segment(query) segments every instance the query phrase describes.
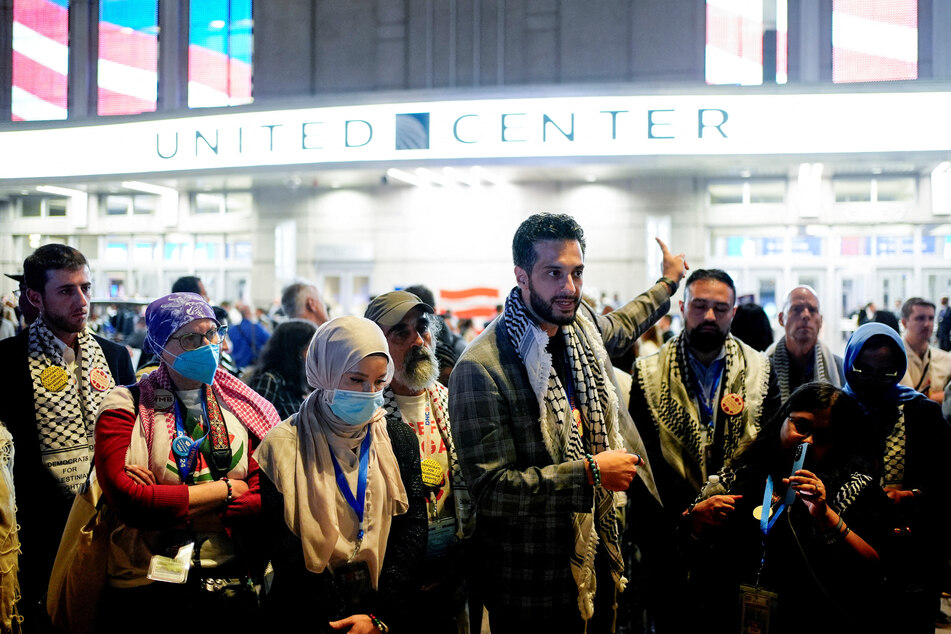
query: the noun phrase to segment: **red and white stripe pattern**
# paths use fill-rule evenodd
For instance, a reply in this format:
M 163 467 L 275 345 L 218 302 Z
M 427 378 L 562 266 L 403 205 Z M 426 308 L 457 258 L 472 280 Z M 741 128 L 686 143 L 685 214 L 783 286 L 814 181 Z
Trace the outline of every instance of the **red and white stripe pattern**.
M 48 0 L 15 0 L 14 5 L 12 115 L 13 121 L 66 119 L 67 114 L 68 33 L 68 12 L 66 8 Z M 134 114 L 156 110 L 158 77 L 157 72 L 158 40 L 157 35 L 102 21 L 99 26 L 98 111 L 99 115 Z M 189 45 L 189 107 L 232 105 L 251 102 L 251 68 L 249 64 L 198 45 Z M 155 0 L 144 1 L 142 10 L 155 11 Z
M 707 9 L 705 61 L 706 80 L 708 84 L 732 84 L 757 85 L 762 83 L 763 45 L 763 19 L 762 0 L 707 0 Z
M 65 8 L 44 0 L 15 0 L 14 4 L 13 43 L 13 59 L 12 115 L 13 121 L 65 119 L 67 112 L 68 29 L 68 13 Z
M 479 319 L 488 320 L 494 317 L 496 313 L 496 306 L 501 303 L 499 288 L 476 287 L 467 289 L 457 290 L 440 289 L 439 294 L 437 312 L 442 313 L 448 310 L 456 317 L 460 319 Z
M 833 83 L 841 83 L 917 79 L 918 49 L 918 31 L 917 0 L 833 0 L 832 36 L 833 44 Z

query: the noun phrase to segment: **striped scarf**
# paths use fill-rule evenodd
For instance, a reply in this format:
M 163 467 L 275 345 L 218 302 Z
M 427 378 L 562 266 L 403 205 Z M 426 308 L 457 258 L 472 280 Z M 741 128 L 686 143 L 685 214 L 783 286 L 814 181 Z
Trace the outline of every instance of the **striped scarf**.
M 826 382 L 838 387 L 842 387 L 839 377 L 834 355 L 826 345 L 817 340 L 814 349 L 814 357 L 813 374 L 810 380 Z M 785 402 L 789 397 L 792 391 L 789 378 L 790 362 L 788 351 L 785 345 L 785 335 L 767 349 L 766 353 L 775 369 L 780 388 L 782 401 Z
M 583 438 L 575 422 L 565 388 L 555 369 L 551 355 L 547 350 L 549 336 L 534 323 L 522 299 L 520 289 L 515 287 L 507 298 L 503 315 L 507 333 L 528 373 L 531 386 L 538 400 L 541 432 L 547 452 L 555 464 L 585 459 L 585 440 L 589 445 L 591 454 L 624 447 L 619 431 L 618 399 L 604 365 L 608 357 L 599 333 L 589 319 L 579 312 L 571 325 L 561 326 L 568 355 L 568 368 L 575 391 L 576 405 L 586 423 L 585 430 L 587 438 Z M 617 592 L 623 591 L 628 580 L 623 576 L 624 564 L 621 556 L 614 493 L 600 487 L 595 489 L 591 512 L 573 514 L 572 519 L 575 538 L 574 549 L 570 559 L 571 569 L 579 591 L 579 610 L 585 622 L 593 616 L 596 581 L 594 562 L 599 540 L 603 543 Z
M 77 382 L 73 373 L 69 370 L 53 334 L 41 317 L 30 326 L 28 351 L 41 456 L 44 464 L 58 482 L 64 497 L 72 497 L 82 486 L 92 458 L 96 417 L 100 404 L 108 391 L 115 386 L 108 364 L 99 345 L 91 334 L 84 329 L 77 334 L 81 382 Z

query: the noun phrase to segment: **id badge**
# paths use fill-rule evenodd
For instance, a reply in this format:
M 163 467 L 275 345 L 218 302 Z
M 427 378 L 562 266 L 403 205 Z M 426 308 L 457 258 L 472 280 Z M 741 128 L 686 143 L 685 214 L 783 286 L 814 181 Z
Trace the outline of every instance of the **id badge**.
M 153 555 L 150 562 L 147 578 L 154 581 L 182 584 L 186 582 L 190 568 L 194 547 L 194 542 L 190 541 L 180 547 L 174 557 L 169 557 L 161 555 Z
M 451 517 L 445 517 L 430 522 L 429 526 L 427 547 L 425 557 L 428 561 L 448 554 L 454 543 L 455 538 L 456 524 L 455 518 Z
M 355 561 L 342 564 L 332 569 L 335 582 L 340 595 L 346 604 L 351 607 L 360 605 L 371 591 L 371 582 L 369 569 L 366 561 Z
M 772 619 L 776 618 L 778 605 L 778 594 L 759 587 L 744 584 L 740 586 L 740 607 L 741 611 L 740 628 L 741 634 L 768 634 L 770 630 L 770 624 Z

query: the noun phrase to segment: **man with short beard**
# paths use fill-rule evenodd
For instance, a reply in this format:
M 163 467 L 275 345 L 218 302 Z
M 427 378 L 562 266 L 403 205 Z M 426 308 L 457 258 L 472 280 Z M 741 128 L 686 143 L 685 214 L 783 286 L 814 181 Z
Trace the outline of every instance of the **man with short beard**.
M 89 265 L 81 252 L 64 244 L 47 244 L 35 250 L 24 262 L 24 279 L 29 302 L 39 311 L 38 319 L 14 337 L 0 341 L 0 383 L 5 391 L 5 407 L 0 417 L 12 433 L 16 454 L 14 473 L 21 553 L 19 579 L 22 595 L 19 607 L 27 631 L 46 631 L 50 627 L 44 600 L 52 566 L 75 494 L 83 486 L 90 469 L 97 411 L 106 394 L 115 386 L 135 382 L 130 356 L 125 347 L 87 332 L 91 286 Z
M 637 298 L 607 315 L 599 315 L 581 300 L 585 268 L 584 232 L 572 216 L 542 213 L 530 216 L 517 228 L 512 245 L 516 285 L 506 298 L 504 310 L 465 350 L 450 376 L 450 408 L 452 429 L 463 470 L 476 503 L 477 527 L 473 538 L 492 634 L 515 632 L 614 632 L 618 607 L 630 604 L 618 596 L 628 584 L 618 522 L 624 492 L 637 498 L 631 514 L 641 513 L 642 505 L 658 504 L 650 467 L 642 458 L 645 448 L 622 402 L 609 357 L 628 349 L 667 309 L 685 269 L 684 255 L 672 255 L 662 242 L 662 278 Z
M 449 424 L 447 388 L 438 382 L 440 367 L 434 351 L 435 329 L 441 326 L 432 307 L 413 294 L 405 291 L 392 291 L 378 296 L 369 303 L 364 316 L 378 324 L 386 336 L 395 371 L 391 384 L 384 389 L 384 408 L 388 418 L 411 426 L 419 439 L 421 464 L 427 497 L 429 535 L 423 574 L 421 616 L 425 614 L 425 623 L 420 621 L 420 630 L 444 632 L 466 631 L 466 598 L 460 562 L 460 541 L 472 533 L 471 501 L 458 462 Z
M 630 410 L 645 440 L 663 503 L 667 512 L 679 514 L 694 500 L 708 477 L 730 463 L 736 453 L 754 438 L 762 423 L 769 420 L 780 407 L 778 384 L 770 370 L 770 363 L 764 355 L 729 334 L 735 310 L 736 291 L 733 281 L 726 272 L 716 269 L 697 269 L 688 278 L 680 306 L 685 326 L 683 332 L 669 341 L 658 354 L 636 360 Z M 727 513 L 732 507 L 718 506 L 710 512 Z M 696 509 L 703 513 L 707 504 Z

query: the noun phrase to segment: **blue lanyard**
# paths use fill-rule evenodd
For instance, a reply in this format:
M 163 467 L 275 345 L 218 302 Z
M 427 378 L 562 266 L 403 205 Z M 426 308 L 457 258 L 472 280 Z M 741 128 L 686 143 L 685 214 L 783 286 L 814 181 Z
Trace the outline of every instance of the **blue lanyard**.
M 334 469 L 338 487 L 347 502 L 357 516 L 359 523 L 359 528 L 357 536 L 357 544 L 353 554 L 358 550 L 364 535 L 364 514 L 368 472 L 370 437 L 370 431 L 368 427 L 366 435 L 361 444 L 360 451 L 361 452 L 359 466 L 356 499 L 331 448 L 330 454 Z
M 176 430 L 176 437 L 173 441 L 172 446 L 173 452 L 177 457 L 180 478 L 184 482 L 189 478 L 193 463 L 202 443 L 210 431 L 210 422 L 207 422 L 205 433 L 199 438 L 193 440 L 186 430 L 184 425 L 185 417 L 182 415 L 178 397 L 176 395 L 174 406 Z M 203 422 L 209 421 L 204 391 L 201 391 L 201 401 Z
M 707 418 L 707 423 L 710 427 L 714 425 L 714 416 L 713 418 L 714 405 L 720 382 L 722 378 L 723 370 L 721 367 L 721 371 L 717 374 L 712 387 L 712 392 L 709 396 L 709 405 L 708 402 L 708 395 L 705 391 L 701 381 L 698 380 L 698 387 L 701 393 L 701 397 L 698 402 Z
M 767 477 L 760 517 L 760 529 L 763 535 L 764 542 L 773 526 L 786 507 L 785 501 L 779 505 L 774 513 L 770 513 L 772 505 L 773 482 L 771 476 Z

